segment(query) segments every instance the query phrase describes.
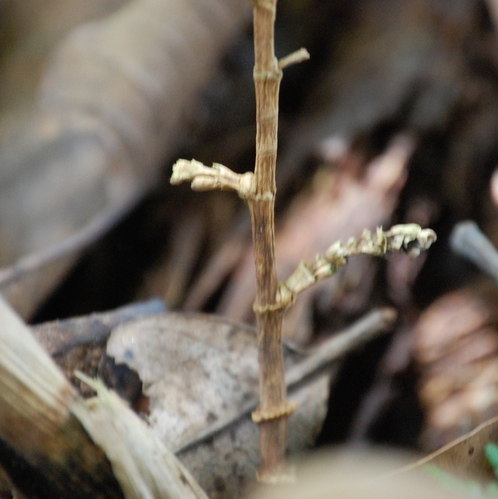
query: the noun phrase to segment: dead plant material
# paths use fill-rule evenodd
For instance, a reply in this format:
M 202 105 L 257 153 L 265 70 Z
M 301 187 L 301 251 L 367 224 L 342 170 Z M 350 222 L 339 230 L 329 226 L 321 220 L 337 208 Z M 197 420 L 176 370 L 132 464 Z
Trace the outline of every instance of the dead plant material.
M 432 450 L 469 431 L 484 421 L 496 412 L 498 405 L 498 394 L 496 388 L 498 381 L 498 338 L 496 306 L 498 299 L 498 291 L 493 283 L 485 282 L 446 294 L 430 306 L 421 316 L 414 329 L 415 355 L 421 374 L 420 397 L 427 414 L 424 441 L 425 446 Z
M 399 136 L 391 142 L 384 153 L 364 167 L 364 175 L 354 176 L 348 168 L 337 171 L 324 168 L 317 172 L 311 186 L 297 197 L 286 212 L 283 220 L 277 224 L 276 240 L 277 270 L 279 276 L 287 276 L 294 270 L 302 259 L 311 260 L 316 254 L 325 252 L 331 241 L 346 240 L 353 235 L 360 235 L 365 227 L 374 228 L 389 222 L 406 179 L 408 161 L 413 151 L 414 143 L 408 136 Z M 223 283 L 228 273 L 232 273 L 231 278 L 218 303 L 216 313 L 239 320 L 253 321 L 252 306 L 256 291 L 252 250 L 245 248 L 241 239 L 245 237 L 239 229 L 221 248 L 192 285 L 185 305 L 188 310 L 201 309 Z M 321 297 L 322 309 L 328 309 L 335 304 L 337 309 L 360 314 L 366 311 L 377 264 L 372 260 L 360 258 L 350 260 L 349 264 L 335 279 L 323 282 L 302 294 L 294 307 L 288 311 L 284 319 L 285 338 L 305 346 L 309 341 L 312 329 L 309 311 L 317 297 Z M 355 151 L 348 151 L 342 161 L 348 163 L 347 157 L 354 156 Z M 341 216 L 330 216 L 336 212 Z
M 258 406 L 258 370 L 256 337 L 254 329 L 241 324 L 207 315 L 185 315 L 173 313 L 144 319 L 121 326 L 112 333 L 106 353 L 118 364 L 124 364 L 138 373 L 143 384 L 144 395 L 149 398 L 150 413 L 147 418 L 160 439 L 176 452 L 186 466 L 190 469 L 205 491 L 213 498 L 237 497 L 253 486 L 258 462 L 258 431 L 251 421 L 251 413 Z M 391 329 L 395 318 L 394 310 L 382 309 L 370 314 L 305 355 L 284 347 L 287 387 L 294 400 L 300 401 L 300 405 L 290 422 L 289 447 L 294 451 L 301 451 L 312 445 L 325 417 L 329 383 L 333 377 L 338 360 L 359 345 Z
M 205 1 L 159 0 L 140 0 L 127 3 L 110 16 L 77 27 L 58 45 L 44 69 L 42 81 L 38 77 L 32 86 L 38 89 L 22 107 L 23 113 L 15 135 L 0 151 L 0 171 L 0 265 L 9 265 L 25 255 L 54 255 L 69 236 L 109 214 L 108 222 L 116 223 L 153 186 L 166 155 L 175 146 L 188 108 L 193 105 L 199 90 L 205 83 L 227 43 L 238 31 L 245 17 L 244 0 L 214 0 L 208 6 Z M 34 273 L 21 273 L 15 283 L 2 290 L 24 316 L 29 316 L 60 280 L 77 258 L 80 246 L 59 259 L 47 261 Z
M 252 414 L 253 421 L 259 425 L 261 461 L 257 476 L 260 481 L 267 483 L 276 483 L 293 479 L 286 468 L 287 421 L 297 408 L 296 403 L 287 400 L 282 343 L 282 325 L 284 312 L 292 304 L 299 293 L 319 280 L 335 274 L 338 268 L 346 264 L 349 256 L 364 254 L 383 256 L 388 252 L 402 249 L 413 256 L 429 248 L 436 239 L 435 233 L 430 229 L 423 229 L 415 224 L 395 226 L 387 232 L 378 227 L 374 235 L 366 229 L 358 239 L 351 238 L 344 244 L 339 241 L 331 246 L 311 264 L 300 263 L 286 281 L 278 283 L 275 255 L 275 236 L 274 215 L 276 188 L 276 166 L 278 135 L 278 104 L 280 83 L 282 78 L 282 66 L 308 59 L 309 55 L 303 48 L 278 62 L 274 52 L 274 30 L 277 0 L 264 1 L 256 0 L 254 4 L 254 34 L 255 64 L 253 73 L 256 93 L 256 156 L 254 172 L 239 174 L 216 162 L 210 168 L 195 160 L 180 159 L 174 164 L 171 179 L 172 185 L 188 181 L 194 190 L 208 190 L 215 189 L 236 191 L 248 204 L 251 216 L 252 234 L 256 274 L 256 296 L 253 308 L 256 317 L 258 345 L 260 405 Z
M 194 189 L 203 190 L 216 188 L 234 190 L 247 201 L 251 215 L 257 287 L 254 309 L 257 321 L 260 376 L 260 405 L 253 414 L 254 421 L 260 426 L 260 440 L 261 462 L 258 474 L 260 480 L 274 482 L 286 479 L 285 461 L 288 417 L 295 411 L 296 405 L 287 400 L 282 349 L 282 318 L 286 305 L 279 302 L 275 255 L 274 211 L 276 188 L 275 180 L 278 134 L 278 99 L 283 67 L 306 59 L 310 55 L 303 49 L 278 62 L 274 52 L 274 30 L 276 11 L 276 0 L 265 2 L 257 0 L 254 4 L 254 41 L 255 55 L 254 78 L 256 94 L 256 157 L 254 173 L 237 174 L 222 165 L 216 164 L 209 168 L 196 161 L 179 160 L 174 166 L 171 183 L 191 181 Z
M 498 417 L 495 416 L 468 432 L 439 449 L 415 462 L 395 471 L 391 476 L 395 476 L 429 467 L 436 467 L 449 474 L 447 478 L 457 484 L 466 498 L 470 492 L 486 497 L 492 495 L 487 493 L 493 489 L 496 481 L 496 477 L 485 448 L 491 443 L 494 444 L 498 439 Z
M 101 383 L 86 379 L 98 393 L 98 397 L 85 401 L 79 398 L 62 373 L 34 338 L 29 329 L 4 302 L 0 301 L 1 328 L 0 333 L 0 389 L 1 406 L 0 417 L 0 463 L 16 487 L 29 497 L 51 498 L 58 497 L 119 497 L 140 498 L 147 497 L 202 498 L 206 497 L 189 473 L 158 440 L 146 425 L 114 394 L 108 391 Z
M 136 402 L 141 395 L 141 384 L 133 375 L 122 368 L 114 365 L 105 355 L 105 347 L 108 339 L 113 329 L 122 324 L 135 321 L 143 317 L 158 314 L 165 311 L 164 303 L 160 300 L 156 299 L 147 302 L 131 304 L 109 312 L 97 313 L 86 316 L 41 324 L 32 328 L 32 333 L 42 346 L 52 357 L 65 374 L 66 378 L 78 389 L 81 395 L 88 396 L 94 393 L 93 389 L 76 376 L 76 371 L 81 372 L 91 378 L 98 377 L 105 381 L 106 385 L 114 390 L 132 405 Z

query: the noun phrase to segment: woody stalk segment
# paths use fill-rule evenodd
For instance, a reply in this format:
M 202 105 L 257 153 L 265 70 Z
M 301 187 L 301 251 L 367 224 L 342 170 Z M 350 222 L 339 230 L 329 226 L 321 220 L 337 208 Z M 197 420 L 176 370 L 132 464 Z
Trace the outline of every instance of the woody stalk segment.
M 278 136 L 278 99 L 283 67 L 310 58 L 303 48 L 278 62 L 274 52 L 274 29 L 276 10 L 276 0 L 254 0 L 254 35 L 255 57 L 254 77 L 256 96 L 256 115 L 257 123 L 256 146 L 256 157 L 254 173 L 237 174 L 222 165 L 216 164 L 211 168 L 194 161 L 180 160 L 175 164 L 171 183 L 192 181 L 192 189 L 203 190 L 217 188 L 237 191 L 239 195 L 247 200 L 251 214 L 257 285 L 257 294 L 254 306 L 257 322 L 258 351 L 260 372 L 260 405 L 253 415 L 253 420 L 260 425 L 260 442 L 261 460 L 258 478 L 262 481 L 279 481 L 286 475 L 284 470 L 287 433 L 287 420 L 297 407 L 287 400 L 282 345 L 282 318 L 286 305 L 279 298 L 279 287 L 276 270 L 275 253 L 274 206 L 276 190 L 275 177 Z
M 258 479 L 264 482 L 278 482 L 289 478 L 285 465 L 288 418 L 297 407 L 287 399 L 282 344 L 282 319 L 286 308 L 294 302 L 297 294 L 319 280 L 334 274 L 338 268 L 346 264 L 348 256 L 363 253 L 381 256 L 390 250 L 404 249 L 416 254 L 423 249 L 427 249 L 437 236 L 429 229 L 421 229 L 418 225 L 396 226 L 386 233 L 380 229 L 373 235 L 366 230 L 359 240 L 350 240 L 346 245 L 336 243 L 312 264 L 301 263 L 287 281 L 279 283 L 277 277 L 275 255 L 274 207 L 276 190 L 275 177 L 278 136 L 278 103 L 282 69 L 288 65 L 308 59 L 309 55 L 306 50 L 301 49 L 280 60 L 276 59 L 274 52 L 274 29 L 277 0 L 254 0 L 254 35 L 255 57 L 254 78 L 256 95 L 256 116 L 257 122 L 255 170 L 240 175 L 226 167 L 215 163 L 211 168 L 195 160 L 178 160 L 173 167 L 172 184 L 189 181 L 194 190 L 207 190 L 216 189 L 236 191 L 248 204 L 251 214 L 257 285 L 256 299 L 254 306 L 257 323 L 260 404 L 252 416 L 260 430 L 260 451 L 261 457 Z

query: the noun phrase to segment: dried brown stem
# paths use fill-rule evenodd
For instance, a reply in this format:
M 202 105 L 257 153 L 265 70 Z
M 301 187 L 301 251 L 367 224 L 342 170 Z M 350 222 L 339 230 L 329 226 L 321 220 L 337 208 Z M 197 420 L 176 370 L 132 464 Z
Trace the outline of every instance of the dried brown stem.
M 173 171 L 170 182 L 174 185 L 187 181 L 191 181 L 191 189 L 201 191 L 216 189 L 223 190 L 232 190 L 238 192 L 239 196 L 243 198 L 248 198 L 254 194 L 254 176 L 252 172 L 247 172 L 243 174 L 237 174 L 225 166 L 215 162 L 211 168 L 195 160 L 191 160 L 179 159 L 173 166 Z
M 261 460 L 257 478 L 265 482 L 278 482 L 286 478 L 285 459 L 287 435 L 287 420 L 297 407 L 287 400 L 282 343 L 282 320 L 285 309 L 292 304 L 297 294 L 318 281 L 333 274 L 341 266 L 346 264 L 347 257 L 362 253 L 382 257 L 386 252 L 403 249 L 413 256 L 428 248 L 437 239 L 432 229 L 423 229 L 416 224 L 398 225 L 385 232 L 380 228 L 373 234 L 366 230 L 359 239 L 350 239 L 346 244 L 336 243 L 309 265 L 303 262 L 285 282 L 278 284 L 275 256 L 274 205 L 276 190 L 275 180 L 278 136 L 278 109 L 279 89 L 282 76 L 282 68 L 308 58 L 308 53 L 302 49 L 278 61 L 274 53 L 274 26 L 277 0 L 254 0 L 254 22 L 256 114 L 257 125 L 255 170 L 241 175 L 233 172 L 222 165 L 215 164 L 211 168 L 195 161 L 180 160 L 174 165 L 171 183 L 192 181 L 192 188 L 200 190 L 213 189 L 233 190 L 247 200 L 251 214 L 253 242 L 255 258 L 257 289 L 254 307 L 257 323 L 260 405 L 251 416 L 260 428 L 260 444 Z
M 261 461 L 258 476 L 261 481 L 270 482 L 280 481 L 285 475 L 285 460 L 287 433 L 287 420 L 297 407 L 287 401 L 282 343 L 282 319 L 286 306 L 280 298 L 275 259 L 274 203 L 276 191 L 275 179 L 278 135 L 278 100 L 283 67 L 305 60 L 309 55 L 303 48 L 278 62 L 274 52 L 274 29 L 277 0 L 254 0 L 254 36 L 255 56 L 254 79 L 255 83 L 257 132 L 256 137 L 256 157 L 254 173 L 236 174 L 222 165 L 215 164 L 210 168 L 196 161 L 179 160 L 174 166 L 171 182 L 175 184 L 191 180 L 193 190 L 217 189 L 234 190 L 242 197 L 247 199 L 251 215 L 256 271 L 257 290 L 254 308 L 257 322 L 260 398 L 260 404 L 252 416 L 254 421 L 260 425 L 260 439 Z
M 416 224 L 403 224 L 396 225 L 385 231 L 378 227 L 374 234 L 365 228 L 361 237 L 357 239 L 351 238 L 344 244 L 339 241 L 330 246 L 323 255 L 317 255 L 312 263 L 301 262 L 288 279 L 280 284 L 279 299 L 282 306 L 289 306 L 294 302 L 298 294 L 311 286 L 320 280 L 330 277 L 334 274 L 343 266 L 347 264 L 348 257 L 363 254 L 380 257 L 385 256 L 388 252 L 403 250 L 413 257 L 417 257 L 421 251 L 427 250 L 438 239 L 435 233 L 431 228 L 424 229 Z
M 274 29 L 276 6 L 276 0 L 255 0 L 254 5 L 254 36 L 255 58 L 254 76 L 256 96 L 256 117 L 257 123 L 255 177 L 255 196 L 248 199 L 251 215 L 256 269 L 257 291 L 254 309 L 256 313 L 260 385 L 260 406 L 253 414 L 253 418 L 260 426 L 260 443 L 261 459 L 258 477 L 262 481 L 278 481 L 285 473 L 285 459 L 287 432 L 287 419 L 295 408 L 287 401 L 282 346 L 282 324 L 283 310 L 278 303 L 278 282 L 276 270 L 274 232 L 274 202 L 276 191 L 275 175 L 277 154 L 278 112 L 279 89 L 282 76 L 282 72 L 274 53 Z

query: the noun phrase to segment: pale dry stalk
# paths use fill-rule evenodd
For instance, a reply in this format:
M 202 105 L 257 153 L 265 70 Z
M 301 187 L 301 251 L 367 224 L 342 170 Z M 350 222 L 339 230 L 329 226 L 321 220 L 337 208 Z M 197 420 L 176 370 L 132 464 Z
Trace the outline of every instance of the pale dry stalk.
M 256 0 L 254 4 L 254 35 L 255 57 L 254 77 L 256 96 L 256 116 L 257 122 L 255 176 L 255 195 L 248 199 L 251 214 L 257 285 L 256 301 L 254 307 L 257 323 L 260 387 L 260 406 L 253 415 L 253 420 L 259 424 L 261 461 L 258 478 L 263 481 L 279 480 L 284 474 L 287 433 L 287 419 L 295 408 L 287 401 L 282 344 L 282 320 L 284 311 L 278 300 L 278 283 L 275 258 L 274 207 L 276 189 L 275 176 L 277 152 L 278 114 L 278 100 L 282 72 L 274 53 L 274 29 L 276 6 L 276 0 Z
M 251 215 L 257 286 L 256 299 L 254 307 L 257 323 L 260 404 L 251 417 L 259 425 L 261 462 L 258 474 L 259 481 L 270 483 L 283 481 L 289 477 L 285 464 L 288 419 L 297 406 L 287 400 L 282 343 L 282 320 L 286 308 L 293 304 L 298 294 L 318 281 L 332 275 L 342 266 L 346 264 L 349 256 L 364 254 L 382 256 L 391 251 L 403 250 L 414 256 L 429 248 L 436 239 L 436 234 L 430 229 L 423 229 L 416 224 L 398 225 L 385 232 L 380 227 L 373 233 L 365 231 L 359 239 L 352 238 L 345 244 L 338 242 L 331 246 L 324 255 L 318 255 L 314 262 L 308 263 L 302 262 L 286 281 L 278 283 L 275 256 L 274 206 L 276 191 L 275 173 L 276 168 L 278 133 L 278 104 L 280 83 L 282 78 L 282 68 L 310 57 L 305 49 L 301 49 L 278 61 L 274 53 L 274 29 L 277 0 L 254 0 L 254 34 L 255 56 L 254 78 L 256 95 L 256 112 L 257 126 L 255 171 L 237 174 L 225 166 L 216 163 L 208 167 L 197 161 L 181 159 L 174 164 L 171 180 L 172 185 L 190 181 L 193 189 L 198 190 L 218 189 L 235 191 L 248 202 Z
M 255 83 L 257 126 L 255 171 L 240 175 L 219 164 L 208 167 L 194 160 L 179 159 L 173 167 L 171 183 L 176 184 L 190 180 L 193 189 L 200 190 L 218 189 L 235 191 L 243 198 L 247 200 L 251 214 L 257 285 L 257 292 L 254 307 L 257 323 L 260 382 L 260 405 L 253 414 L 253 419 L 260 427 L 260 442 L 261 460 L 258 476 L 261 481 L 270 482 L 280 481 L 286 477 L 285 460 L 287 433 L 287 420 L 297 407 L 287 400 L 282 345 L 282 321 L 284 312 L 289 303 L 281 300 L 275 262 L 274 206 L 276 191 L 275 177 L 277 150 L 279 88 L 282 77 L 282 68 L 309 58 L 305 49 L 301 49 L 278 61 L 274 52 L 274 29 L 277 0 L 254 0 L 254 34 L 255 56 L 254 79 Z

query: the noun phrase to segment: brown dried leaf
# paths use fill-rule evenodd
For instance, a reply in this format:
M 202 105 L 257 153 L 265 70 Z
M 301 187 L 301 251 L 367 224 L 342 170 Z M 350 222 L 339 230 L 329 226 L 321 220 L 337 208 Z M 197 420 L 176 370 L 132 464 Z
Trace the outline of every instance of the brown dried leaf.
M 137 375 L 132 371 L 128 373 L 123 369 L 116 368 L 105 355 L 105 346 L 108 338 L 114 328 L 121 324 L 130 322 L 140 318 L 164 312 L 166 308 L 161 300 L 156 299 L 140 303 L 131 304 L 109 312 L 97 313 L 86 316 L 51 322 L 38 325 L 32 328 L 32 333 L 45 350 L 49 353 L 68 378 L 79 390 L 82 395 L 93 394 L 93 390 L 75 376 L 75 371 L 79 371 L 92 378 L 97 376 L 101 378 L 129 402 L 133 404 L 141 394 L 141 384 L 136 382 Z
M 478 426 L 472 431 L 450 443 L 409 467 L 412 468 L 418 467 L 428 464 L 433 464 L 453 475 L 463 479 L 473 479 L 482 482 L 488 482 L 496 480 L 492 467 L 485 454 L 485 448 L 488 443 L 498 443 L 498 417 L 495 417 Z
M 144 386 L 144 392 L 150 399 L 149 421 L 162 441 L 170 447 L 179 451 L 181 458 L 211 497 L 236 497 L 253 481 L 259 457 L 258 430 L 250 418 L 250 411 L 258 390 L 256 337 L 252 328 L 210 316 L 170 314 L 146 319 L 117 328 L 111 335 L 107 353 L 118 362 L 125 363 L 139 374 Z M 296 450 L 311 445 L 321 427 L 326 411 L 329 376 L 323 375 L 290 393 L 290 398 L 300 403 L 300 407 L 289 422 L 290 448 Z M 217 423 L 221 425 L 217 433 L 209 434 L 209 438 L 199 438 Z M 296 360 L 296 355 L 286 351 L 288 365 Z
M 421 316 L 414 329 L 414 340 L 415 356 L 421 371 L 421 380 L 419 390 L 421 401 L 427 413 L 424 440 L 427 448 L 434 449 L 461 435 L 494 414 L 498 405 L 498 337 L 496 307 L 498 293 L 494 283 L 485 283 L 448 293 L 433 304 Z

